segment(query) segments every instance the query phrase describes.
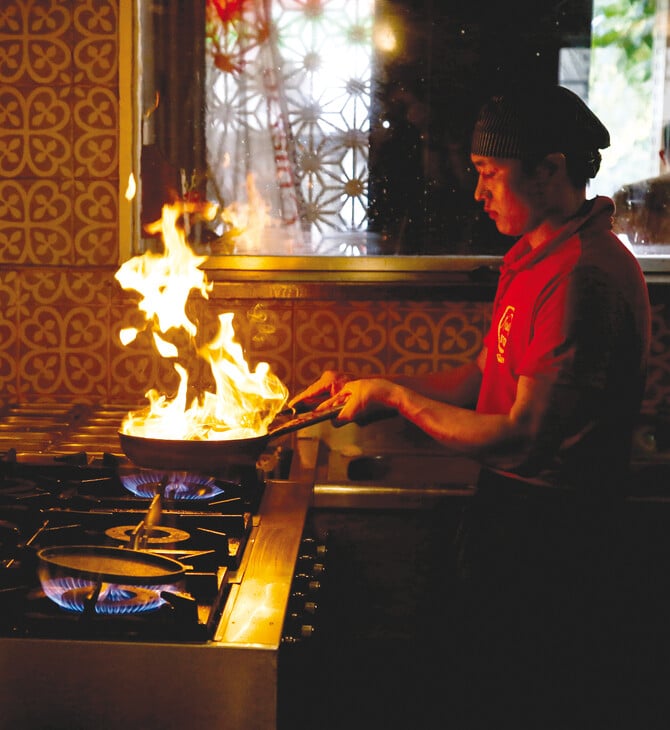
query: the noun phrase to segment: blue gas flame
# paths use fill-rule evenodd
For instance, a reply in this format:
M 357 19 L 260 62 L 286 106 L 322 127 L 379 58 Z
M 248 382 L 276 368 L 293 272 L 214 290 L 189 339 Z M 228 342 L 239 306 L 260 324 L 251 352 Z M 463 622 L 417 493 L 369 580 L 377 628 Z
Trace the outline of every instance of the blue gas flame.
M 122 615 L 141 613 L 156 610 L 166 603 L 160 592 L 175 590 L 174 585 L 146 586 L 137 586 L 121 584 L 103 583 L 94 606 L 95 614 Z M 42 581 L 42 587 L 46 596 L 62 608 L 70 612 L 83 613 L 97 586 L 95 582 L 90 580 L 66 576 Z
M 163 480 L 167 477 L 167 481 L 163 493 L 167 499 L 182 500 L 186 499 L 197 500 L 195 499 L 206 500 L 222 494 L 224 490 L 213 477 L 185 472 L 172 472 L 166 473 L 151 471 L 139 471 L 135 473 L 120 476 L 122 483 L 126 489 L 136 496 L 143 498 L 153 498 L 162 487 Z

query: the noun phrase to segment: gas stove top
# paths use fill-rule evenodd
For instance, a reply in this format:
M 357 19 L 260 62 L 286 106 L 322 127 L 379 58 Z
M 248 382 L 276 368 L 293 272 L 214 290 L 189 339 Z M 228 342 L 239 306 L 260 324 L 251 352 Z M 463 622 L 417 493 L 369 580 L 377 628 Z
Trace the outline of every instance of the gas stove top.
M 0 635 L 29 637 L 208 641 L 213 638 L 229 593 L 241 565 L 254 524 L 259 522 L 258 514 L 267 479 L 277 474 L 278 454 L 267 454 L 256 465 L 233 464 L 217 475 L 143 469 L 132 465 L 118 450 L 117 429 L 127 409 L 113 408 L 23 406 L 8 408 L 0 419 Z M 175 560 L 183 569 L 179 579 L 157 586 L 134 572 L 142 572 L 149 554 L 169 566 Z M 118 584 L 101 570 L 99 577 L 81 569 L 80 562 L 85 559 L 94 567 L 118 556 L 137 560 L 126 580 Z M 55 560 L 75 566 L 44 578 Z
M 288 436 L 252 464 L 231 464 L 213 474 L 189 474 L 138 469 L 119 452 L 118 427 L 130 406 L 48 406 L 36 404 L 0 408 L 0 664 L 6 681 L 0 684 L 0 729 L 19 727 L 104 727 L 111 730 L 139 727 L 250 730 L 276 730 L 278 721 L 279 670 L 286 672 L 286 653 L 298 652 L 315 604 L 313 591 L 319 588 L 308 567 L 317 553 L 305 530 L 312 498 L 319 439 L 306 431 Z

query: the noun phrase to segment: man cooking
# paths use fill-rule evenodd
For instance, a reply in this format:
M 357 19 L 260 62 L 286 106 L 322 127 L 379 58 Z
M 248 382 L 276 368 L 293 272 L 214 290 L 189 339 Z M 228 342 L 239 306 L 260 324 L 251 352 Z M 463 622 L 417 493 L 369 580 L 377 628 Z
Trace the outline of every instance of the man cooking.
M 609 132 L 579 97 L 563 87 L 553 86 L 493 97 L 480 112 L 472 136 L 471 159 L 479 178 L 474 194 L 501 233 L 518 239 L 505 254 L 493 307 L 492 323 L 476 362 L 453 369 L 415 377 L 356 377 L 328 371 L 292 400 L 292 404 L 327 393 L 322 409 L 342 404 L 339 420 L 355 420 L 375 408 L 390 408 L 449 449 L 475 457 L 482 465 L 481 475 L 459 533 L 460 572 L 473 584 L 474 625 L 488 628 L 472 635 L 498 636 L 521 626 L 555 636 L 557 645 L 602 606 L 601 591 L 610 580 L 608 562 L 613 505 L 626 492 L 632 432 L 643 394 L 650 333 L 650 310 L 646 284 L 636 259 L 612 232 L 613 202 L 602 196 L 586 199 L 587 182 L 600 170 L 600 150 L 609 146 Z M 509 660 L 508 643 L 499 652 Z

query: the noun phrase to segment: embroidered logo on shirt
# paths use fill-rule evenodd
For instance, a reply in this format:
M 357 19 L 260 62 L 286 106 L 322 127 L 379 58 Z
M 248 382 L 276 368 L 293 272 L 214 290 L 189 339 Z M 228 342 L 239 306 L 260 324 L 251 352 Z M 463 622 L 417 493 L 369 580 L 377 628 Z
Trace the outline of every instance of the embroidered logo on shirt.
M 499 363 L 504 363 L 505 359 L 505 351 L 509 336 L 515 311 L 515 306 L 508 305 L 499 320 L 498 327 L 498 341 L 496 358 Z

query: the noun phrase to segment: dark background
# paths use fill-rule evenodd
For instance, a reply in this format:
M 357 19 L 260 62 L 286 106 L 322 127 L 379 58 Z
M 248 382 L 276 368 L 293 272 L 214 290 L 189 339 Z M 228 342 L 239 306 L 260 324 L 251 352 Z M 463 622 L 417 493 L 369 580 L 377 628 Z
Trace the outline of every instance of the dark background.
M 476 183 L 469 161 L 469 139 L 476 114 L 485 99 L 511 85 L 526 85 L 539 80 L 558 82 L 559 48 L 590 46 L 591 0 L 568 0 L 564 2 L 538 2 L 534 0 L 510 0 L 505 2 L 463 1 L 440 3 L 433 0 L 388 0 L 379 12 L 401 19 L 409 40 L 406 53 L 387 64 L 378 58 L 371 136 L 370 181 L 372 226 L 386 242 L 386 253 L 496 253 L 509 247 L 509 240 L 501 237 L 471 197 Z M 391 124 L 386 130 L 381 126 L 384 119 Z

